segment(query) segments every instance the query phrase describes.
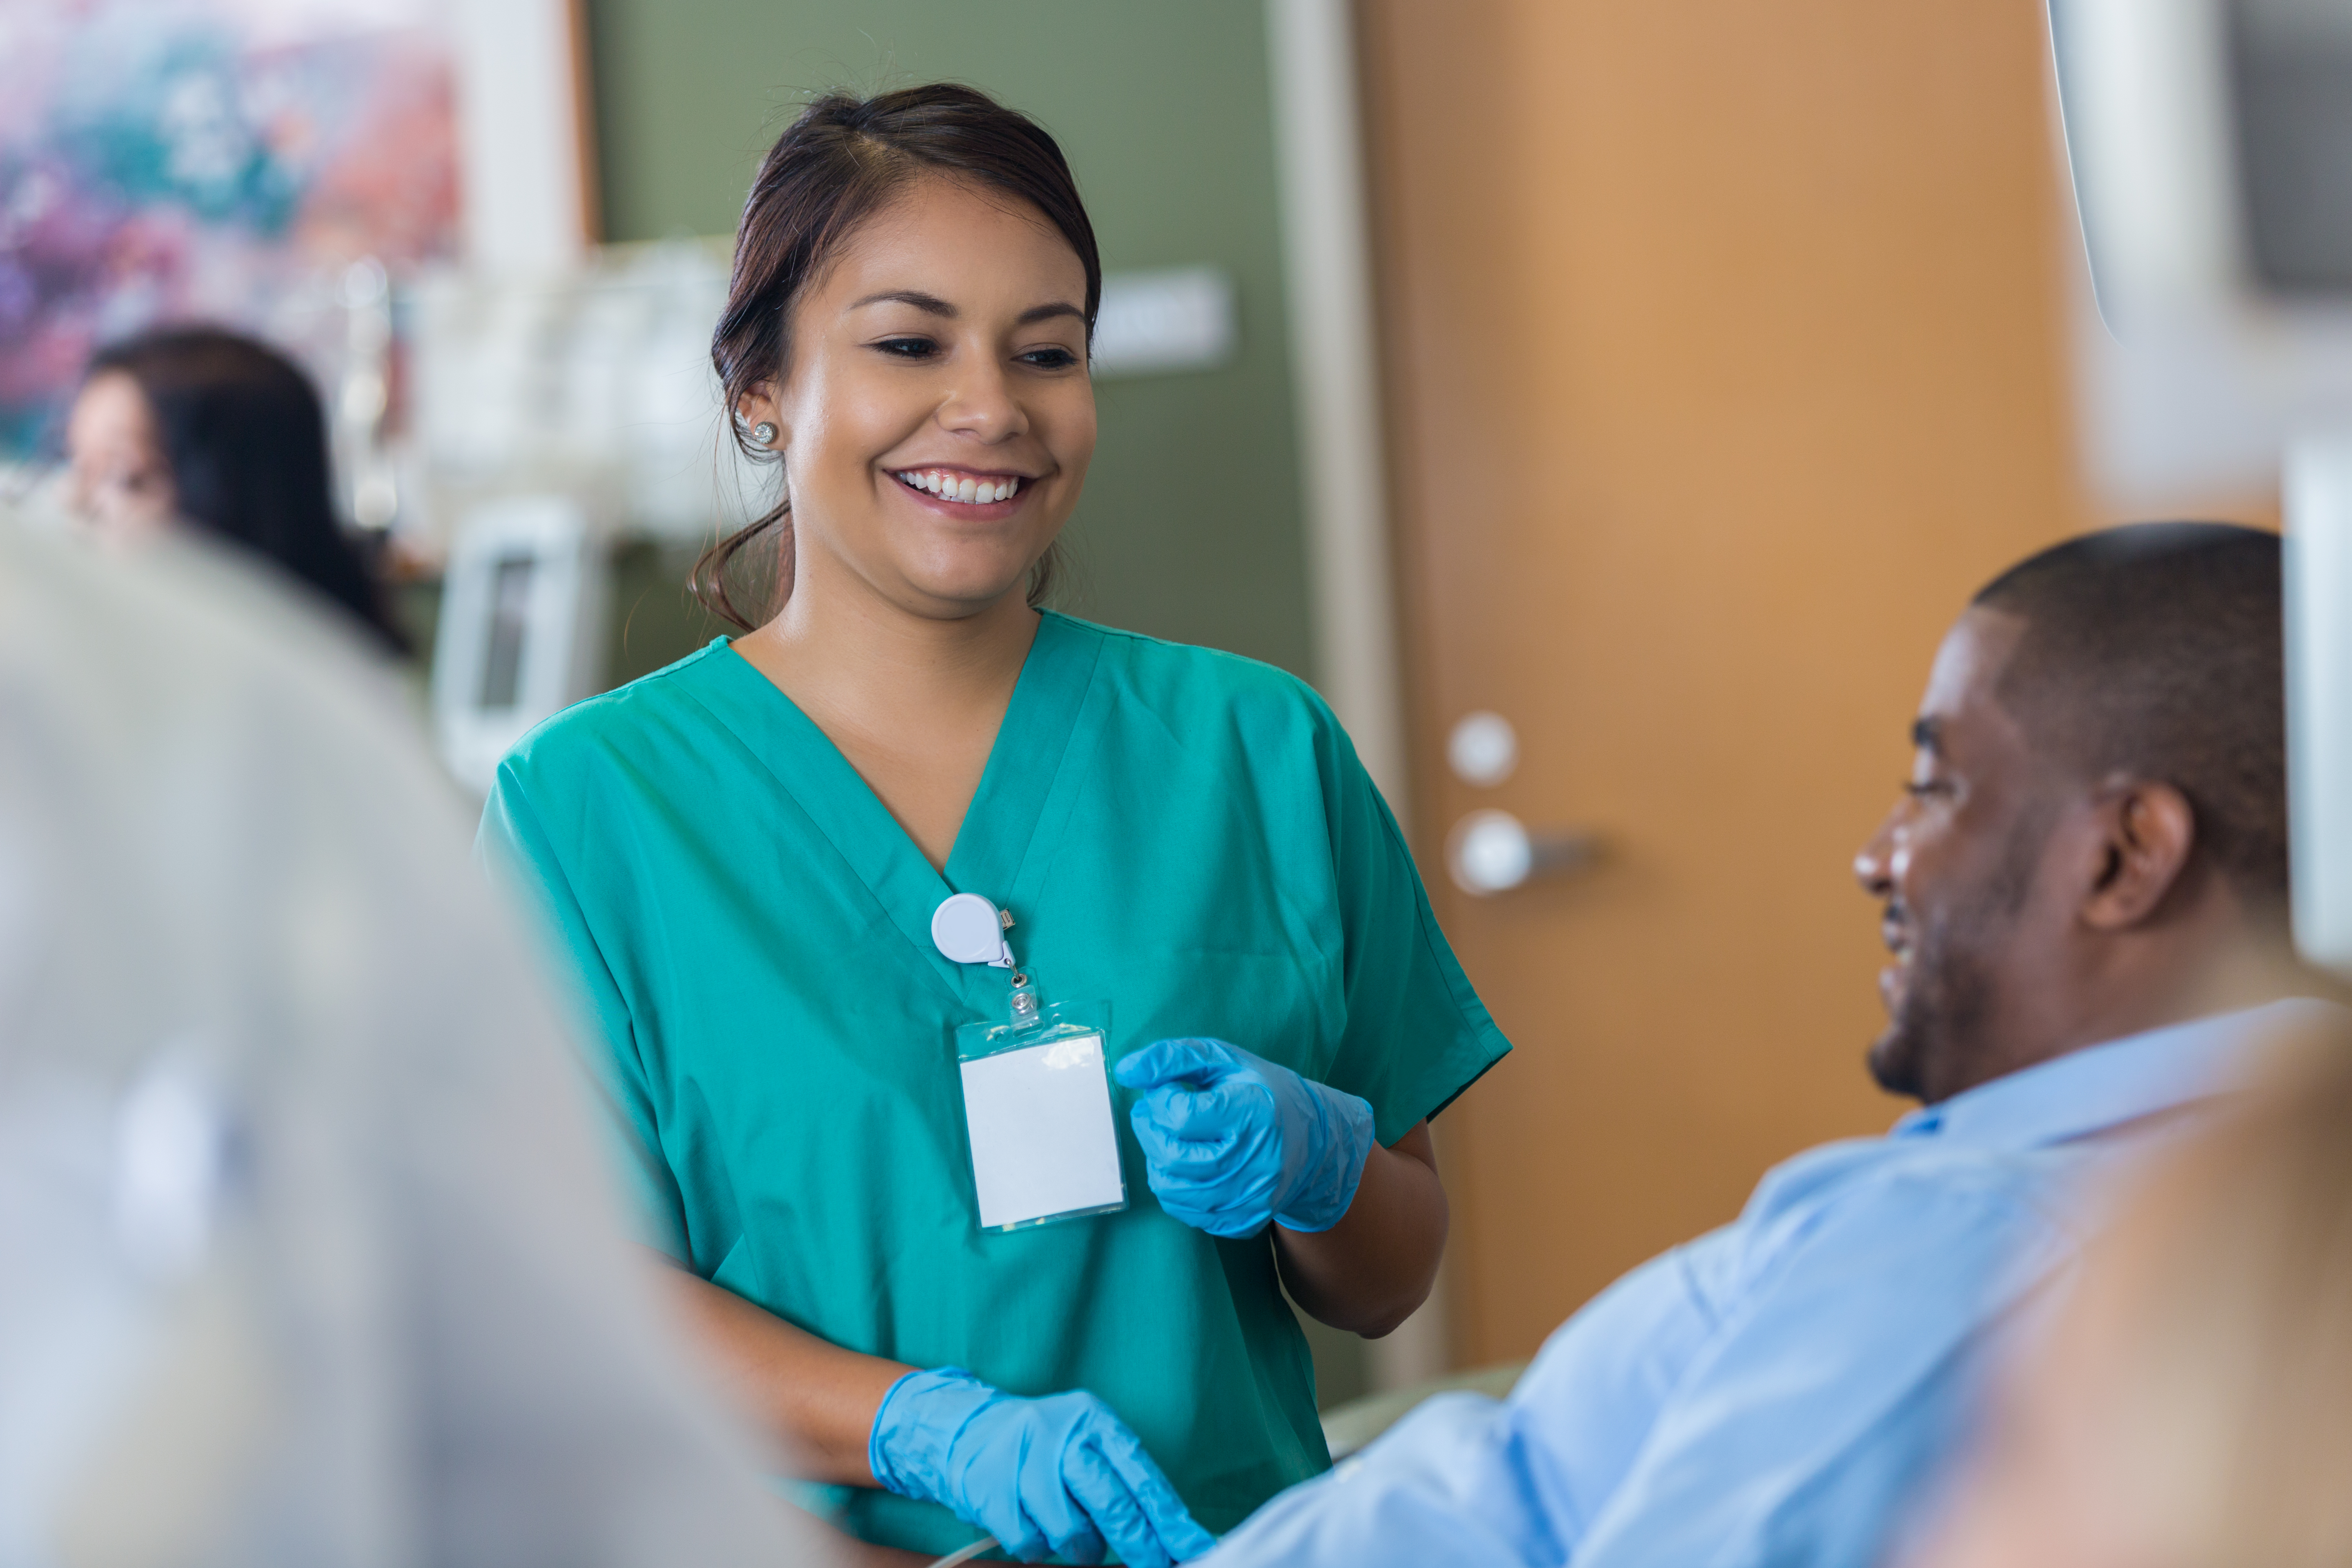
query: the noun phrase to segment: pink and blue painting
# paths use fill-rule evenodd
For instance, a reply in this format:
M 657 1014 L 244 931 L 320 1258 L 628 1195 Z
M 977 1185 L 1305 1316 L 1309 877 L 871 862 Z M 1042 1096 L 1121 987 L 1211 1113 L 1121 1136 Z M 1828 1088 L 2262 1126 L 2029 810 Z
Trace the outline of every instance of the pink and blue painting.
M 8 0 L 0 6 L 0 462 L 54 453 L 63 412 L 93 347 L 160 321 L 202 318 L 257 330 L 316 362 L 333 356 L 338 279 L 353 260 L 372 257 L 394 272 L 457 252 L 459 216 L 454 48 L 441 0 Z

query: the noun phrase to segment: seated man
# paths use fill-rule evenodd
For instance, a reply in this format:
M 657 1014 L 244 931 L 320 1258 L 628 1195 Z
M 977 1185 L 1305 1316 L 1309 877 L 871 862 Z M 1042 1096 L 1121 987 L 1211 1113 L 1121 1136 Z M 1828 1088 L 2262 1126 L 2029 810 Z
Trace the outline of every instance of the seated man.
M 1507 1403 L 1461 1394 L 1433 1400 L 1357 1458 L 1272 1500 L 1203 1561 L 1214 1564 L 1573 1564 L 1577 1568 L 1868 1564 L 1880 1561 L 1968 1417 L 1985 1343 L 2025 1296 L 2070 1260 L 2080 1240 L 2068 1190 L 2229 1084 L 2250 1039 L 2295 1006 L 2275 964 L 2286 885 L 2279 548 L 2273 535 L 2221 525 L 2151 525 L 2088 535 L 2034 556 L 1984 588 L 1943 642 L 1916 724 L 1913 777 L 1855 865 L 1895 958 L 1879 981 L 1891 1022 L 1868 1056 L 1882 1086 L 1925 1102 L 1882 1139 L 1843 1142 L 1800 1155 L 1768 1175 L 1738 1221 L 1631 1272 L 1558 1330 Z

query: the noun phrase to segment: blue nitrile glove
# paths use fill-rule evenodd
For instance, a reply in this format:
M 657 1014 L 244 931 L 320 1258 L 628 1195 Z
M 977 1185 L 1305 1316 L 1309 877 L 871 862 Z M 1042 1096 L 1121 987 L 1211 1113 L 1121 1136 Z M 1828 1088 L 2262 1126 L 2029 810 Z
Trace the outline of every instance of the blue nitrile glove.
M 877 1414 L 869 1440 L 869 1463 L 878 1484 L 894 1493 L 941 1503 L 1025 1562 L 1057 1553 L 1082 1564 L 1101 1563 L 1107 1543 L 1134 1568 L 1160 1568 L 1207 1553 L 1215 1540 L 1196 1522 L 1139 1440 L 1099 1398 L 1081 1391 L 1025 1399 L 995 1389 L 957 1367 L 912 1372 L 890 1387 Z
M 1202 1038 L 1163 1039 L 1118 1061 L 1114 1070 L 1118 1082 L 1138 1093 L 1129 1119 L 1146 1157 L 1149 1184 L 1165 1209 L 1181 1221 L 1218 1237 L 1254 1236 L 1276 1218 L 1293 1230 L 1314 1232 L 1330 1229 L 1349 1210 L 1374 1139 L 1374 1119 L 1368 1101 L 1311 1080 L 1223 1041 Z

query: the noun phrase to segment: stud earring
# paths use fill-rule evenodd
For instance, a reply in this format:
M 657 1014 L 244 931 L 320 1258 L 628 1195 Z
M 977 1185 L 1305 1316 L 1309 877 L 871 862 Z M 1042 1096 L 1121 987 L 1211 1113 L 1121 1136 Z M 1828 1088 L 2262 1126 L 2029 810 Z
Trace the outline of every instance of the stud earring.
M 773 422 L 762 421 L 755 426 L 751 433 L 753 441 L 761 447 L 772 447 L 779 432 L 777 426 Z

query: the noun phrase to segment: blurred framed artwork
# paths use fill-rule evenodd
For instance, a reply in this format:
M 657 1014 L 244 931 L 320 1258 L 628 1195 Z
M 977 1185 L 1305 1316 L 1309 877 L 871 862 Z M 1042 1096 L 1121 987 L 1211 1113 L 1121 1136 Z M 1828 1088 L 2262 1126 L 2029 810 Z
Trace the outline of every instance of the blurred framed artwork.
M 348 265 L 371 256 L 390 268 L 455 255 L 460 239 L 456 50 L 438 0 L 14 0 L 0 15 L 0 459 L 28 459 L 54 443 L 58 420 L 92 347 L 160 320 L 202 317 L 256 330 L 325 370 L 343 334 L 339 281 Z
M 251 331 L 295 353 L 331 394 L 352 352 L 352 279 L 405 279 L 420 268 L 481 258 L 467 236 L 491 209 L 495 256 L 557 265 L 577 257 L 594 217 L 575 5 L 569 0 L 9 0 L 0 7 L 0 465 L 54 457 L 63 411 L 92 348 L 162 320 L 205 319 Z

